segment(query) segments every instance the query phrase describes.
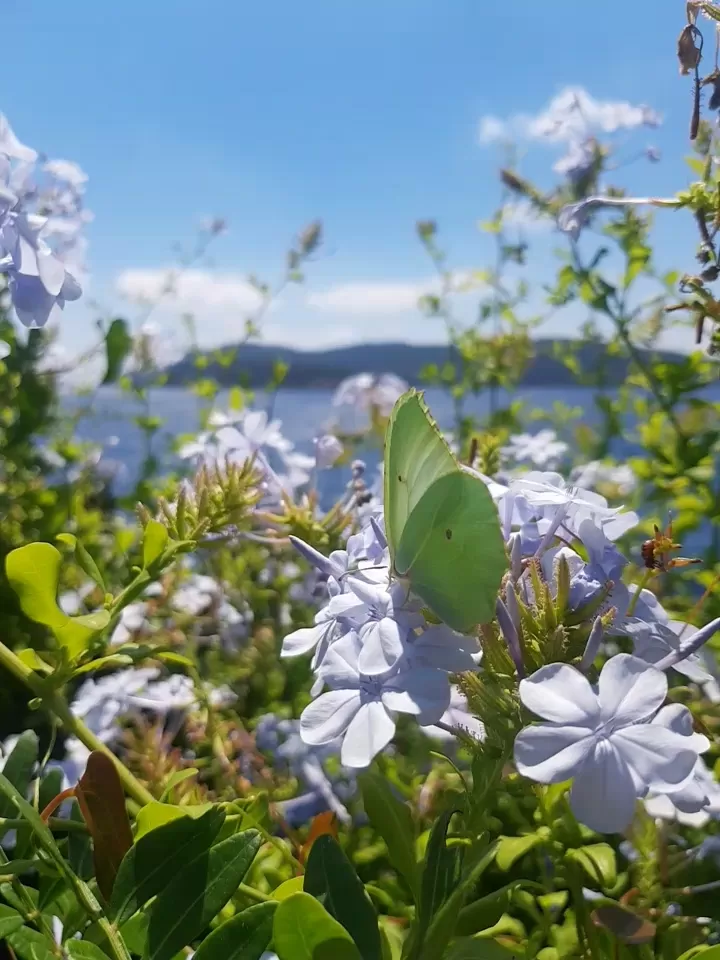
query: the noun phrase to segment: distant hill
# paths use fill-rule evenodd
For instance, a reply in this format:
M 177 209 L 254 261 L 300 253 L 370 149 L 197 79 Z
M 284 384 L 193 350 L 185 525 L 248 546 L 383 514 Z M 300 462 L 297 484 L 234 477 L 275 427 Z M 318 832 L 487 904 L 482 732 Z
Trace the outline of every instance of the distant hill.
M 247 344 L 242 346 L 231 364 L 224 366 L 213 358 L 214 351 L 190 354 L 165 370 L 168 385 L 183 385 L 201 377 L 211 377 L 224 386 L 232 386 L 240 383 L 254 387 L 263 387 L 271 377 L 274 363 L 280 359 L 290 366 L 284 385 L 296 388 L 333 388 L 346 377 L 362 372 L 377 374 L 391 372 L 414 384 L 419 384 L 422 369 L 429 364 L 443 364 L 450 358 L 448 347 L 441 345 L 413 345 L 405 343 L 368 343 L 326 350 L 304 351 L 263 344 Z M 571 374 L 553 354 L 554 349 L 572 348 L 572 340 L 536 340 L 536 355 L 523 379 L 525 386 L 563 386 L 575 383 Z M 579 357 L 582 369 L 591 370 L 602 364 L 606 365 L 607 383 L 620 383 L 624 379 L 628 364 L 623 358 L 608 355 L 606 346 L 602 344 L 588 344 L 581 347 Z M 681 355 L 661 351 L 659 355 L 668 362 L 676 362 L 682 359 Z M 198 356 L 204 357 L 201 371 L 195 362 Z

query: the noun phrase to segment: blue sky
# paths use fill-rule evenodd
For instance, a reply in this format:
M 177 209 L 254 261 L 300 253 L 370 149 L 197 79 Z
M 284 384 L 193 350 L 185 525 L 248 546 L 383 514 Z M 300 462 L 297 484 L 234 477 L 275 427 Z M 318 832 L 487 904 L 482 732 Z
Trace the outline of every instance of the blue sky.
M 289 241 L 308 220 L 323 218 L 326 239 L 321 256 L 308 269 L 307 285 L 281 299 L 266 319 L 266 340 L 308 346 L 371 339 L 441 340 L 442 330 L 420 317 L 411 304 L 432 273 L 413 232 L 417 218 L 436 218 L 453 264 L 462 269 L 487 265 L 493 251 L 475 224 L 490 214 L 497 200 L 498 148 L 479 144 L 478 129 L 483 116 L 537 115 L 565 86 L 583 86 L 596 100 L 647 103 L 665 116 L 662 128 L 635 132 L 633 146 L 658 145 L 664 158 L 657 166 L 639 162 L 622 173 L 624 181 L 641 192 L 669 193 L 685 183 L 690 82 L 678 75 L 674 48 L 684 13 L 682 3 L 612 0 L 590 5 L 564 0 L 493 2 L 489 0 L 265 0 L 262 4 L 223 0 L 129 0 L 117 5 L 88 0 L 3 0 L 5 97 L 0 105 L 21 141 L 54 157 L 75 160 L 88 173 L 87 204 L 96 217 L 88 229 L 90 284 L 84 300 L 67 306 L 62 326 L 63 342 L 75 348 L 93 339 L 94 301 L 135 318 L 141 311 L 118 295 L 120 289 L 152 289 L 173 261 L 176 244 L 190 244 L 203 216 L 223 215 L 230 227 L 183 289 L 183 298 L 156 311 L 156 320 L 171 333 L 183 309 L 194 311 L 202 344 L 223 343 L 237 338 L 252 301 L 243 277 L 277 278 Z M 681 214 L 668 214 L 658 231 L 659 259 L 663 265 L 691 269 L 692 232 Z M 549 185 L 561 148 L 530 143 L 521 170 Z M 550 232 L 534 232 L 531 280 L 541 281 L 557 238 Z M 555 320 L 548 332 L 572 334 L 573 317 Z

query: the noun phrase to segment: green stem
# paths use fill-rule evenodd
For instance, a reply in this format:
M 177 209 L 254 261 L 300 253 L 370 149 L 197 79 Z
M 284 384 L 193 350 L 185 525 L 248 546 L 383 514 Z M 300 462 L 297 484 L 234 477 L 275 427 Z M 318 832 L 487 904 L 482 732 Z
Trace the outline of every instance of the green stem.
M 653 570 L 647 568 L 631 599 L 626 612 L 626 617 L 632 617 L 640 597 L 642 590 L 645 589 L 653 574 Z
M 61 691 L 50 689 L 37 674 L 19 659 L 10 649 L 0 642 L 0 665 L 4 666 L 36 696 L 41 699 L 46 708 L 60 720 L 66 731 L 77 737 L 89 750 L 102 752 L 112 760 L 127 793 L 140 807 L 155 801 L 154 797 L 147 789 L 88 727 L 77 717 L 72 712 Z
M 24 910 L 24 919 L 35 924 L 40 932 L 46 937 L 51 945 L 52 952 L 59 957 L 64 956 L 61 946 L 57 944 L 51 927 L 42 913 L 31 898 L 26 889 L 15 875 L 9 879 L 13 890 Z M 0 846 L 0 867 L 10 861 Z M 27 827 L 27 821 L 21 819 L 16 822 Z
M 592 960 L 603 960 L 604 954 L 599 940 L 598 933 L 591 918 L 582 890 L 582 882 L 576 865 L 566 860 L 568 882 L 574 903 L 577 931 L 581 943 L 585 942 Z
M 60 831 L 74 833 L 88 833 L 87 827 L 84 822 L 54 817 L 50 817 L 47 822 L 51 831 Z M 26 821 L 21 818 L 0 818 L 0 832 L 15 829 L 26 826 Z M 7 861 L 0 861 L 0 864 Z
M 39 814 L 6 777 L 0 774 L 0 793 L 5 796 L 25 819 L 35 835 L 39 846 L 46 852 L 75 895 L 78 902 L 91 920 L 99 925 L 106 937 L 114 960 L 131 960 L 130 954 L 119 933 L 104 915 L 102 908 L 89 886 L 75 874 L 63 857 L 48 827 Z
M 259 903 L 268 902 L 273 901 L 273 897 L 265 894 L 241 882 L 238 888 L 238 892 Z

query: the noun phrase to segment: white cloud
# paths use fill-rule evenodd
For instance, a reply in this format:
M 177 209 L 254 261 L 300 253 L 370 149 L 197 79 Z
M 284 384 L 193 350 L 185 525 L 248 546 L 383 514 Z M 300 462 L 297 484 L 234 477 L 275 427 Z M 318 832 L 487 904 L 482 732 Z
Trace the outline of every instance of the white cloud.
M 180 272 L 174 268 L 162 269 L 135 268 L 123 271 L 117 278 L 115 285 L 117 293 L 133 302 L 150 304 L 162 300 L 164 306 L 191 313 L 224 310 L 252 310 L 258 307 L 261 299 L 257 290 L 240 275 L 215 273 L 193 269 Z
M 309 294 L 307 301 L 308 306 L 323 311 L 351 314 L 394 314 L 416 309 L 420 297 L 437 290 L 437 280 L 430 279 L 425 281 L 409 282 L 353 283 L 338 285 L 327 290 Z
M 518 140 L 542 140 L 559 143 L 573 142 L 595 133 L 613 133 L 622 129 L 634 129 L 641 126 L 655 127 L 661 123 L 661 116 L 646 105 L 634 105 L 626 101 L 601 101 L 594 99 L 583 87 L 567 87 L 558 94 L 537 114 L 516 114 L 503 119 L 490 115 L 481 118 L 478 134 L 481 144 Z
M 540 233 L 555 229 L 556 223 L 554 218 L 540 213 L 526 200 L 521 200 L 514 202 L 510 202 L 505 205 L 503 215 L 503 226 L 520 229 L 528 233 Z

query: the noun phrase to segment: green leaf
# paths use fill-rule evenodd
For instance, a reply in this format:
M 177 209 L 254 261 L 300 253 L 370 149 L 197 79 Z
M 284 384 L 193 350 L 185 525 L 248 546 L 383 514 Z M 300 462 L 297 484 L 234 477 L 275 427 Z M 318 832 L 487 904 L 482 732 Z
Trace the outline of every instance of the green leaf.
M 416 904 L 420 901 L 420 879 L 421 871 L 415 855 L 415 831 L 409 806 L 397 798 L 391 789 L 386 779 L 371 771 L 360 775 L 358 779 L 366 813 L 372 825 L 382 837 L 387 847 L 390 861 L 406 881 Z
M 225 813 L 218 807 L 213 807 L 197 819 L 182 815 L 178 818 L 150 830 L 138 839 L 126 855 L 119 869 L 110 901 L 109 915 L 119 926 L 171 882 L 185 864 L 194 860 L 209 850 L 225 819 Z
M 511 869 L 514 863 L 541 842 L 543 841 L 543 837 L 536 833 L 517 837 L 504 837 L 500 838 L 497 852 L 496 861 L 498 868 L 505 872 Z
M 404 945 L 406 937 L 406 930 L 393 918 L 386 916 L 379 917 L 383 960 L 401 960 Z
M 136 828 L 135 839 L 136 843 L 143 837 L 150 832 L 177 819 L 189 817 L 195 819 L 200 818 L 214 806 L 210 803 L 180 806 L 154 801 L 141 808 L 136 817 Z
M 4 904 L 0 904 L 0 940 L 5 939 L 13 932 L 20 929 L 24 924 L 24 919 L 18 912 L 11 907 Z
M 133 847 L 133 838 L 126 808 L 124 790 L 115 764 L 104 752 L 92 751 L 89 756 L 86 768 L 75 789 L 75 795 L 93 840 L 93 854 L 96 878 L 101 892 L 106 900 L 110 899 L 118 870 L 126 854 Z
M 23 960 L 58 960 L 54 950 L 55 944 L 40 933 L 24 926 L 7 935 L 6 940 L 16 955 Z
M 75 552 L 75 557 L 76 561 L 83 571 L 105 592 L 107 593 L 103 577 L 95 561 L 82 543 L 78 540 Z
M 178 951 L 192 941 L 211 921 L 236 891 L 263 842 L 262 837 L 257 831 L 249 830 L 228 838 L 184 865 L 169 884 L 159 895 L 152 908 L 148 930 L 148 960 L 171 960 Z
M 193 767 L 175 771 L 169 779 L 165 787 L 161 796 L 161 801 L 167 800 L 176 786 L 182 782 L 198 774 L 198 769 Z
M 458 885 L 462 868 L 462 848 L 448 848 L 446 838 L 447 830 L 451 819 L 457 811 L 451 809 L 441 813 L 432 828 L 425 853 L 418 921 L 420 942 L 434 915 Z
M 574 861 L 580 865 L 593 882 L 597 883 L 602 888 L 612 887 L 617 879 L 617 868 L 615 852 L 608 843 L 597 843 L 566 851 L 566 857 Z
M 143 565 L 144 569 L 148 569 L 163 553 L 167 545 L 169 538 L 169 534 L 165 525 L 155 520 L 150 520 L 144 530 L 143 543 Z
M 35 859 L 14 859 L 4 863 L 0 863 L 0 875 L 7 876 L 20 876 L 32 871 L 36 871 L 45 875 L 55 877 L 57 876 L 57 872 L 51 864 Z
M 97 945 L 89 941 L 69 939 L 64 943 L 64 949 L 70 960 L 108 960 L 108 955 L 101 950 Z
M 298 893 L 279 904 L 275 914 L 273 929 L 273 946 L 280 960 L 361 960 L 360 954 L 344 927 L 329 914 L 318 900 L 306 893 Z
M 272 938 L 274 915 L 278 905 L 274 902 L 267 902 L 251 906 L 217 928 L 201 944 L 194 956 L 196 960 L 259 960 L 268 948 Z
M 303 892 L 304 876 L 298 876 L 285 881 L 282 883 L 273 891 L 272 896 L 274 900 L 281 901 L 298 892 Z
M 519 960 L 525 955 L 521 948 L 515 950 L 500 944 L 495 941 L 481 938 L 461 938 L 456 941 L 445 955 L 445 960 Z
M 101 610 L 91 614 L 75 617 L 67 616 L 57 604 L 57 595 L 62 556 L 55 547 L 47 543 L 38 542 L 26 545 L 10 552 L 6 558 L 6 572 L 9 583 L 17 596 L 22 610 L 29 619 L 49 627 L 61 645 L 66 648 L 71 660 L 76 659 L 86 649 L 91 638 L 109 623 L 110 618 L 108 610 Z
M 23 795 L 27 795 L 28 789 L 38 757 L 38 737 L 34 731 L 26 731 L 21 734 L 7 759 L 3 768 L 3 774 Z M 0 817 L 6 818 L 14 816 L 15 808 L 10 799 L 2 795 L 0 799 Z
M 364 960 L 383 960 L 376 912 L 355 870 L 335 839 L 328 835 L 321 835 L 313 842 L 306 865 L 303 890 L 319 899 L 331 915 L 342 924 L 351 936 Z
M 114 383 L 120 375 L 125 360 L 133 347 L 133 339 L 129 331 L 127 322 L 121 318 L 116 318 L 111 323 L 105 336 L 106 358 L 106 372 L 102 384 Z
M 433 917 L 427 930 L 420 939 L 415 941 L 414 946 L 421 960 L 430 960 L 442 956 L 453 934 L 462 905 L 469 891 L 475 887 L 483 873 L 495 859 L 497 846 L 493 844 L 482 851 L 478 850 L 473 852 L 474 863 L 456 884 L 445 901 Z

